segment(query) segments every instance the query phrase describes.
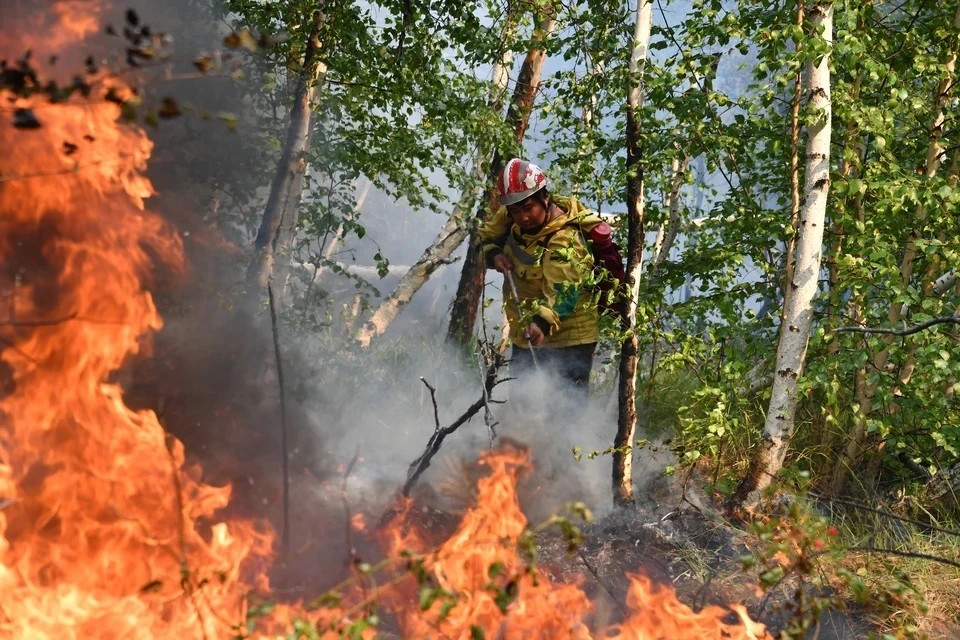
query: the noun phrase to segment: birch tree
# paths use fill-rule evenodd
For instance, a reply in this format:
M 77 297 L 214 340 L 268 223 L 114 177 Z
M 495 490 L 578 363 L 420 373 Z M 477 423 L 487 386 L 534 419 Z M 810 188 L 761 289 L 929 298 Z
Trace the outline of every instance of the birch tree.
M 814 312 L 813 301 L 817 291 L 821 265 L 821 257 L 830 174 L 831 108 L 829 58 L 829 48 L 832 43 L 833 3 L 821 2 L 810 7 L 811 47 L 817 54 L 810 57 L 806 70 L 809 99 L 808 105 L 813 119 L 808 129 L 803 196 L 794 261 L 793 280 L 787 284 L 794 293 L 788 300 L 783 316 L 786 329 L 780 333 L 774 377 L 761 446 L 755 454 L 748 474 L 741 484 L 734 499 L 737 504 L 751 507 L 759 501 L 761 494 L 781 469 L 794 428 L 798 393 L 798 378 L 803 372 Z
M 652 4 L 647 0 L 638 0 L 629 69 L 633 84 L 628 92 L 626 130 L 627 152 L 627 215 L 628 219 L 627 274 L 630 296 L 626 326 L 627 333 L 621 348 L 619 379 L 618 427 L 614 445 L 612 481 L 615 505 L 625 506 L 634 503 L 632 467 L 633 451 L 632 447 L 636 429 L 636 381 L 639 345 L 637 334 L 637 311 L 642 265 L 644 230 L 644 166 L 641 117 L 644 97 L 643 75 L 649 49 L 652 21 Z
M 285 250 L 283 238 L 292 238 L 302 197 L 304 179 L 307 169 L 307 153 L 310 146 L 314 109 L 326 67 L 320 59 L 321 46 L 320 35 L 323 24 L 323 14 L 318 8 L 313 13 L 306 49 L 290 112 L 290 121 L 277 169 L 254 245 L 257 252 L 249 274 L 261 291 L 273 274 L 275 257 Z
M 933 116 L 927 131 L 929 137 L 923 169 L 923 176 L 930 181 L 937 176 L 944 158 L 944 150 L 941 140 L 945 131 L 946 107 L 951 102 L 958 52 L 960 48 L 960 2 L 952 21 L 954 32 L 941 77 L 934 93 Z M 831 488 L 834 493 L 842 493 L 850 472 L 862 456 L 868 431 L 868 421 L 872 411 L 879 380 L 869 381 L 865 371 L 859 371 L 856 388 L 858 409 L 845 446 L 834 467 Z M 917 257 L 917 242 L 921 238 L 923 224 L 928 214 L 928 207 L 918 202 L 913 214 L 913 227 L 906 241 L 899 269 L 900 289 L 904 291 L 910 286 Z M 892 336 L 884 340 L 884 347 L 873 356 L 873 368 L 878 371 L 885 369 L 889 361 Z M 895 300 L 887 312 L 887 320 L 893 325 L 904 317 L 905 305 L 902 300 Z M 912 354 L 908 356 L 900 378 L 901 383 L 908 382 L 915 365 Z M 923 288 L 926 295 L 943 284 L 939 281 L 925 284 Z M 943 276 L 944 283 L 949 281 L 949 276 Z M 956 172 L 955 165 L 950 171 Z
M 449 218 L 432 243 L 411 268 L 400 280 L 392 293 L 381 304 L 357 333 L 357 341 L 364 347 L 368 347 L 373 338 L 384 333 L 423 285 L 438 268 L 451 262 L 451 257 L 467 237 L 469 232 L 466 216 L 477 199 L 478 184 L 482 184 L 488 170 L 491 157 L 491 150 L 488 140 L 481 140 L 478 144 L 477 154 L 473 161 L 472 179 L 462 192 Z M 494 113 L 501 113 L 503 106 L 503 97 L 509 78 L 509 72 L 513 59 L 513 52 L 507 46 L 502 58 L 494 67 L 492 72 L 491 109 Z M 509 10 L 503 32 L 505 41 L 509 43 L 512 38 L 518 14 Z

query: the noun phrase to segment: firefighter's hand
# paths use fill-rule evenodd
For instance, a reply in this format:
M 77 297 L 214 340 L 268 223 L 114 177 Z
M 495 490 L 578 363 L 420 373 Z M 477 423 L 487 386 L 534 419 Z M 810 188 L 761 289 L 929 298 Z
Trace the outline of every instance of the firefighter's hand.
M 513 266 L 511 261 L 505 254 L 501 253 L 493 257 L 493 265 L 496 270 L 501 273 L 506 273 L 512 270 Z
M 544 338 L 544 334 L 540 327 L 535 323 L 531 323 L 526 329 L 525 336 L 531 346 L 536 347 L 540 346 Z

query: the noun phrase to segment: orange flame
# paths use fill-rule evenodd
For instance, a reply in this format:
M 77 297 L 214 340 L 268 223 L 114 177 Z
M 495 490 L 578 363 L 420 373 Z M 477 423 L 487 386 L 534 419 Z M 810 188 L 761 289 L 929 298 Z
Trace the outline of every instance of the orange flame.
M 477 505 L 467 512 L 454 534 L 432 554 L 423 557 L 424 567 L 444 594 L 424 609 L 401 601 L 398 606 L 406 637 L 468 639 L 480 636 L 491 638 L 616 638 L 624 640 L 656 640 L 662 638 L 694 638 L 734 640 L 771 640 L 763 625 L 752 621 L 740 605 L 727 609 L 712 605 L 696 613 L 678 600 L 672 588 L 655 586 L 645 575 L 630 576 L 631 585 L 627 600 L 630 617 L 617 627 L 598 631 L 589 629 L 585 621 L 594 608 L 578 584 L 553 583 L 524 556 L 521 550 L 527 523 L 517 500 L 516 482 L 529 464 L 527 454 L 512 449 L 482 455 L 480 463 L 490 468 L 490 475 L 479 481 Z M 405 523 L 394 520 L 385 536 L 394 555 L 402 550 L 396 544 L 407 539 L 395 531 Z
M 142 173 L 153 145 L 140 129 L 118 125 L 119 107 L 107 101 L 43 105 L 20 100 L 17 107 L 38 107 L 42 128 L 28 131 L 15 130 L 7 117 L 0 121 L 0 190 L 0 293 L 0 335 L 6 348 L 0 354 L 0 368 L 8 382 L 0 401 L 0 509 L 0 637 L 39 640 L 46 638 L 221 638 L 244 619 L 247 593 L 254 587 L 267 587 L 265 578 L 248 579 L 241 573 L 269 556 L 273 535 L 246 522 L 218 522 L 216 512 L 228 503 L 231 488 L 205 485 L 199 469 L 186 467 L 182 444 L 166 435 L 154 411 L 132 411 L 124 405 L 121 387 L 108 381 L 128 357 L 140 351 L 144 336 L 162 325 L 147 286 L 157 257 L 174 270 L 182 266 L 182 245 L 175 232 L 143 207 L 154 189 Z M 66 154 L 65 143 L 78 147 Z

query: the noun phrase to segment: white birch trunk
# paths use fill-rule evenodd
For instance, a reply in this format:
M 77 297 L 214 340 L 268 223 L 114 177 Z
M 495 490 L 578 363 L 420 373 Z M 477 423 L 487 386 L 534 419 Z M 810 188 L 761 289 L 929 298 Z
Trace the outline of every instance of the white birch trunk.
M 666 260 L 674 244 L 681 224 L 680 207 L 680 192 L 683 185 L 690 160 L 690 156 L 686 154 L 682 160 L 675 158 L 671 165 L 672 177 L 671 190 L 668 196 L 668 203 L 669 217 L 667 223 L 659 228 L 653 251 L 653 266 L 660 265 Z
M 367 322 L 363 324 L 357 333 L 356 339 L 362 347 L 368 347 L 374 337 L 383 334 L 434 272 L 441 266 L 450 262 L 450 257 L 467 237 L 469 232 L 464 222 L 464 216 L 477 195 L 476 189 L 468 188 L 463 191 L 450 217 L 431 245 L 426 249 L 419 259 L 402 277 L 389 297 L 384 300 Z M 485 164 L 483 157 L 477 156 L 475 164 L 475 172 L 477 178 L 482 178 Z
M 817 117 L 808 130 L 803 203 L 800 216 L 793 281 L 788 284 L 793 293 L 784 312 L 785 330 L 780 334 L 771 398 L 764 427 L 763 442 L 755 458 L 749 475 L 741 486 L 737 497 L 743 506 L 754 506 L 782 466 L 794 427 L 798 380 L 803 370 L 813 316 L 813 301 L 818 288 L 827 199 L 829 190 L 831 119 L 829 56 L 824 56 L 817 67 L 810 61 L 806 72 L 810 95 L 809 105 Z M 828 2 L 815 5 L 810 9 L 812 27 L 827 44 L 832 42 L 833 5 Z
M 285 239 L 291 238 L 297 223 L 297 212 L 301 202 L 304 179 L 307 169 L 307 156 L 310 146 L 313 121 L 313 113 L 326 72 L 326 66 L 319 58 L 321 46 L 319 36 L 325 17 L 320 10 L 315 10 L 301 72 L 290 111 L 290 120 L 281 156 L 254 245 L 258 253 L 250 266 L 248 275 L 261 292 L 273 275 L 276 257 L 287 249 Z

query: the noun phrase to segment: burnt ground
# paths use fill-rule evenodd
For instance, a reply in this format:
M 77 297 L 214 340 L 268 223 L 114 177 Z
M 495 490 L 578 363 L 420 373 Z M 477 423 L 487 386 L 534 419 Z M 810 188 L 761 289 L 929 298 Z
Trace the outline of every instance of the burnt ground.
M 615 512 L 582 529 L 585 539 L 574 554 L 567 553 L 567 541 L 557 532 L 543 533 L 538 541 L 539 565 L 554 579 L 565 581 L 582 580 L 583 588 L 596 606 L 594 629 L 618 621 L 626 614 L 624 605 L 629 585 L 628 573 L 645 573 L 659 584 L 672 584 L 680 601 L 697 610 L 707 605 L 745 604 L 753 619 L 763 622 L 776 638 L 793 617 L 787 609 L 796 591 L 796 582 L 786 583 L 766 597 L 757 595 L 755 577 L 742 570 L 739 557 L 751 553 L 744 534 L 730 526 L 714 511 L 689 507 L 660 514 L 645 508 Z M 822 616 L 818 626 L 809 630 L 807 638 L 822 640 L 849 640 L 866 637 L 873 630 L 865 611 L 830 611 Z

